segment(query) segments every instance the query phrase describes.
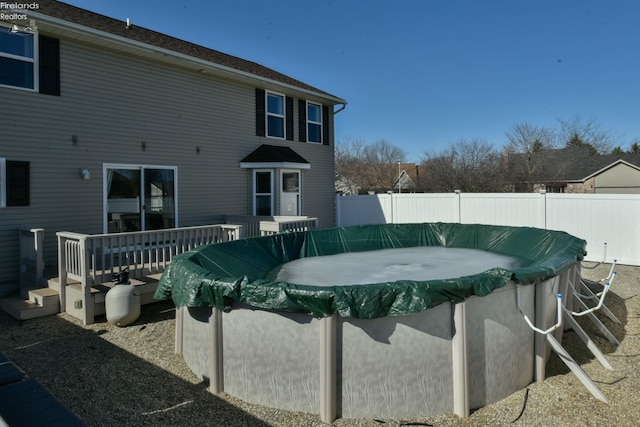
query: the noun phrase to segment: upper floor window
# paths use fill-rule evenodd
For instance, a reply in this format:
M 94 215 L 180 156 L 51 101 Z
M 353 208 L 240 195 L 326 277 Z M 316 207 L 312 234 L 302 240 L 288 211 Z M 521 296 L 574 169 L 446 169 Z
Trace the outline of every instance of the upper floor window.
M 294 99 L 291 97 L 272 92 L 266 91 L 264 89 L 256 88 L 256 136 L 264 136 L 288 140 L 292 141 L 294 137 L 293 112 Z
M 285 98 L 283 95 L 267 92 L 267 136 L 279 138 L 285 138 L 285 120 L 286 116 L 285 111 Z
M 329 125 L 330 118 L 328 106 L 309 101 L 298 100 L 299 136 L 300 142 L 311 142 L 325 145 L 329 145 L 330 130 Z
M 37 76 L 36 57 L 37 47 L 36 49 L 37 38 L 33 33 L 21 31 L 12 27 L 7 30 L 2 26 L 0 29 L 0 85 L 14 87 L 36 90 Z
M 322 143 L 322 106 L 318 104 L 307 102 L 307 138 L 308 142 Z

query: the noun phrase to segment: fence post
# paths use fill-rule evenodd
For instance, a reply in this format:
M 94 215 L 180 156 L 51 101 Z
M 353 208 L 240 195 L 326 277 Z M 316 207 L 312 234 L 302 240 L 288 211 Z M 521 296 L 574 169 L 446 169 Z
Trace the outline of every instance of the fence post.
M 547 210 L 547 203 L 546 190 L 542 188 L 539 192 L 543 198 L 543 213 L 544 229 L 548 229 L 547 224 L 547 215 L 548 217 Z
M 458 199 L 458 223 L 461 224 L 462 222 L 462 214 L 461 195 L 461 191 L 459 190 L 455 190 L 454 192 L 456 195 Z

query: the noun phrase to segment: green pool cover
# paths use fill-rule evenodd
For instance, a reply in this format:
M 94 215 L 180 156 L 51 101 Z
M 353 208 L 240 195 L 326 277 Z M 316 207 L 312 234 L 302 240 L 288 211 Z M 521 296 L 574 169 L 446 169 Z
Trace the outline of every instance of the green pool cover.
M 368 318 L 403 315 L 423 311 L 444 302 L 460 302 L 473 295 L 484 296 L 512 281 L 522 285 L 537 283 L 553 277 L 583 259 L 587 242 L 563 232 L 524 227 L 512 227 L 440 223 L 368 225 L 306 231 L 249 238 L 203 246 L 175 257 L 163 274 L 155 295 L 157 299 L 173 299 L 176 306 L 199 307 L 215 307 L 229 311 L 238 303 L 264 309 L 304 313 L 319 317 L 336 313 L 343 317 Z M 283 264 L 299 258 L 386 249 L 417 247 L 418 246 L 437 246 L 478 249 L 525 259 L 524 266 L 511 270 L 495 268 L 474 275 L 451 279 L 422 281 L 402 280 L 353 286 L 308 286 L 266 279 L 271 271 Z

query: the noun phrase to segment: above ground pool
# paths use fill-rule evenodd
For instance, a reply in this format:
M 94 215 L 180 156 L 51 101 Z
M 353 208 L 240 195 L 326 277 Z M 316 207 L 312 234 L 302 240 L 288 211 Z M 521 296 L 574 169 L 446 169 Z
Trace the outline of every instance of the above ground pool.
M 175 258 L 162 277 L 155 298 L 172 299 L 176 305 L 176 347 L 194 373 L 209 381 L 213 393 L 225 392 L 252 403 L 319 414 L 326 423 L 338 417 L 397 418 L 420 417 L 452 412 L 465 416 L 471 410 L 501 399 L 541 377 L 549 352 L 523 319 L 524 313 L 542 330 L 555 323 L 557 294 L 565 292 L 585 253 L 586 242 L 565 233 L 532 228 L 435 223 L 355 226 L 250 238 L 204 246 Z

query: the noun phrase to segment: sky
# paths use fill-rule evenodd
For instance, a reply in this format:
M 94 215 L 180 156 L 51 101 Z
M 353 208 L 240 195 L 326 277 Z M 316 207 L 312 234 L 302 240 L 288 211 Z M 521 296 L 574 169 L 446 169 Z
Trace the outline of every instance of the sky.
M 374 0 L 177 0 L 68 0 L 64 2 L 131 23 L 262 64 L 348 101 L 347 107 L 336 116 L 336 141 L 360 140 L 368 144 L 385 140 L 405 151 L 406 161 L 418 162 L 428 153 L 439 153 L 460 140 L 481 139 L 498 148 L 507 144 L 505 133 L 513 125 L 524 122 L 557 129 L 559 120 L 570 120 L 576 117 L 594 121 L 617 138 L 616 144 L 627 150 L 633 140 L 640 137 L 640 0 Z

